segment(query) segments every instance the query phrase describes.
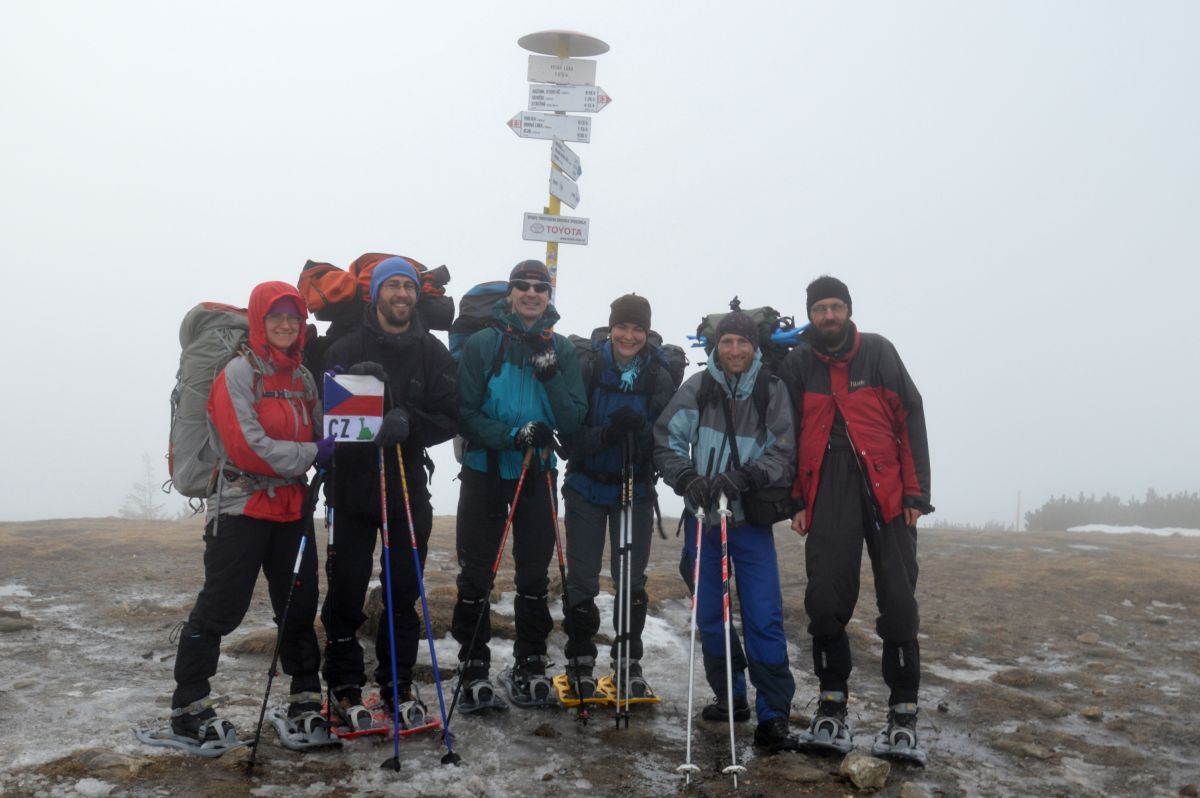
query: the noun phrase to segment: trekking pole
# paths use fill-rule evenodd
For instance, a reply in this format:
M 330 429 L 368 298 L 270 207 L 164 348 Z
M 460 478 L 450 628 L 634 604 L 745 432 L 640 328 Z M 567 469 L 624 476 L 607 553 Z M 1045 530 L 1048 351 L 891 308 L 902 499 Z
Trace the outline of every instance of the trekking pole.
M 685 773 L 685 785 L 690 785 L 691 774 L 700 772 L 700 767 L 692 763 L 693 699 L 694 693 L 695 653 L 698 590 L 700 574 L 700 559 L 704 521 L 703 507 L 697 507 L 695 514 L 696 519 L 695 558 L 693 569 L 692 598 L 690 632 L 689 672 L 687 710 L 687 737 L 685 762 L 676 768 L 677 772 Z
M 327 539 L 326 558 L 327 590 L 326 601 L 331 603 L 334 592 L 334 582 L 333 578 L 335 551 L 335 508 L 329 506 L 327 498 L 326 509 L 326 519 Z M 325 716 L 332 728 L 335 724 L 333 716 L 334 711 L 333 706 L 335 699 L 333 691 L 334 685 L 327 682 Z M 329 636 L 327 632 L 327 647 Z
M 413 523 L 410 498 L 401 446 L 397 444 L 396 449 L 399 466 L 399 473 L 410 536 L 414 565 L 421 600 L 422 610 L 443 727 L 442 737 L 448 752 L 442 757 L 441 764 L 459 764 L 462 758 L 454 752 L 452 742 L 453 736 L 449 728 L 441 678 L 436 655 L 436 650 L 431 628 L 430 617 L 417 540 Z
M 550 498 L 550 508 L 560 573 L 562 581 L 562 597 L 564 620 L 568 617 L 568 609 L 567 575 L 564 557 L 564 551 L 559 531 L 557 504 L 557 497 L 550 470 L 546 470 L 547 487 Z M 576 695 L 580 698 L 576 720 L 585 726 L 590 719 L 590 715 L 584 702 L 581 690 L 581 681 L 577 670 L 575 684 Z M 543 451 L 543 457 L 548 463 L 549 455 L 549 449 Z
M 625 573 L 625 597 L 624 601 L 625 625 L 624 688 L 625 692 L 625 728 L 629 723 L 629 708 L 631 696 L 632 622 L 632 570 L 633 554 L 632 550 L 634 489 L 633 480 L 633 435 L 628 434 L 624 446 L 625 462 L 626 494 L 627 499 L 624 510 L 626 535 L 625 546 L 625 559 L 621 570 Z
M 251 755 L 246 766 L 246 775 L 251 776 L 256 762 L 257 748 L 261 738 L 261 730 L 278 659 L 282 636 L 295 587 L 299 580 L 299 572 L 307 538 L 306 532 L 301 537 L 292 573 L 292 577 L 279 625 L 273 653 L 268 672 L 268 677 L 254 738 L 251 748 Z
M 399 731 L 400 727 L 396 657 L 396 649 L 392 592 L 392 579 L 390 559 L 390 550 L 384 450 L 381 445 L 378 459 L 379 467 L 381 510 L 381 530 L 382 538 L 385 582 L 384 589 L 385 594 L 390 654 L 390 667 L 391 673 L 394 756 L 383 762 L 380 767 L 398 772 L 401 768 L 399 743 L 400 739 Z
M 628 620 L 627 608 L 625 603 L 626 593 L 625 587 L 628 580 L 627 556 L 628 542 L 626 522 L 627 518 L 626 512 L 628 480 L 626 479 L 627 455 L 624 440 L 622 447 L 621 502 L 618 563 L 619 569 L 614 608 L 617 628 L 617 655 L 614 671 L 616 692 L 615 727 L 620 730 L 623 717 L 628 728 L 628 704 L 627 700 L 622 711 L 622 699 L 625 692 L 624 669 L 623 665 L 627 654 Z
M 723 773 L 732 775 L 734 788 L 737 789 L 737 774 L 745 772 L 746 768 L 737 764 L 734 718 L 734 700 L 732 682 L 731 637 L 729 570 L 727 535 L 728 519 L 732 514 L 726 495 L 722 492 L 719 497 L 719 509 L 721 534 L 723 610 L 725 647 L 726 693 L 731 751 L 731 764 L 723 769 Z
M 468 654 L 473 653 L 475 644 L 482 622 L 485 613 L 490 613 L 490 594 L 494 586 L 497 574 L 504 550 L 507 538 L 511 528 L 524 482 L 531 462 L 534 449 L 530 448 L 525 450 L 521 471 L 517 483 L 491 573 L 490 582 L 484 598 L 485 606 L 477 618 L 470 642 L 467 648 Z M 460 677 L 457 681 L 446 723 L 451 719 L 455 710 L 461 691 L 463 679 Z

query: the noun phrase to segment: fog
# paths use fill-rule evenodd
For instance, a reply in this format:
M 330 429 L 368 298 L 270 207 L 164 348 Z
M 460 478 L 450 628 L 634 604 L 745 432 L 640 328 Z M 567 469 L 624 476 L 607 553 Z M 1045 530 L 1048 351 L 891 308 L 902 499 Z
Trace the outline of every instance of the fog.
M 164 480 L 169 397 L 178 363 L 178 321 L 201 299 L 243 304 L 258 281 L 296 279 L 307 258 L 345 265 L 364 251 L 394 252 L 450 267 L 455 297 L 477 282 L 505 277 L 517 260 L 544 257 L 544 245 L 521 240 L 521 216 L 546 204 L 549 142 L 517 138 L 504 123 L 527 103 L 525 33 L 550 28 L 578 29 L 608 41 L 596 78 L 614 101 L 593 120 L 592 143 L 571 145 L 584 162 L 577 215 L 591 219 L 590 244 L 560 248 L 559 331 L 584 333 L 607 320 L 609 300 L 633 290 L 651 299 L 656 329 L 676 344 L 732 298 L 804 316 L 804 285 L 827 272 L 849 284 L 858 327 L 892 339 L 923 395 L 931 444 L 935 518 L 965 523 L 1013 522 L 1018 491 L 1027 510 L 1054 494 L 1196 490 L 1196 301 L 1200 227 L 1199 5 L 1185 2 L 644 3 L 599 3 L 7 3 L 0 12 L 0 247 L 5 289 L 0 520 L 115 514 L 150 453 Z M 435 512 L 453 513 L 458 496 L 449 446 L 442 446 L 433 485 Z

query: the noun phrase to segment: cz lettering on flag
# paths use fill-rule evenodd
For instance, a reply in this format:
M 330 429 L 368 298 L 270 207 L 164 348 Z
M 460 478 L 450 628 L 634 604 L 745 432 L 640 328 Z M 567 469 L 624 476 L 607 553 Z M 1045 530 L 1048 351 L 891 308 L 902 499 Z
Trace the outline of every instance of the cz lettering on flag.
M 384 384 L 376 377 L 369 375 L 332 375 L 326 374 L 324 378 L 324 437 L 335 436 L 337 443 L 362 442 L 373 442 L 379 430 L 383 414 Z

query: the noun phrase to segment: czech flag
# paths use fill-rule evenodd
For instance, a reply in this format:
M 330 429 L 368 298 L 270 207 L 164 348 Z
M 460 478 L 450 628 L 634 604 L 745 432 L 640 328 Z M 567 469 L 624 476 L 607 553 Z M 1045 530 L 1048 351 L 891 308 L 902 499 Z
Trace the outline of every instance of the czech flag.
M 339 443 L 358 442 L 372 442 L 378 432 L 383 415 L 384 385 L 378 378 L 368 375 L 332 375 L 326 374 L 324 380 L 324 422 L 325 436 L 334 436 Z

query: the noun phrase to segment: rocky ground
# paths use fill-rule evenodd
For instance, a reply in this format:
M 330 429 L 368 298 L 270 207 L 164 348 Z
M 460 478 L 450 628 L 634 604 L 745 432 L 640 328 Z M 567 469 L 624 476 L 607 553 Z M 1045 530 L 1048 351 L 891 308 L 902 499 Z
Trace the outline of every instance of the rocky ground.
M 687 789 L 673 770 L 683 760 L 687 683 L 687 602 L 676 568 L 680 542 L 656 540 L 649 589 L 654 603 L 647 633 L 647 675 L 665 700 L 657 709 L 636 712 L 627 730 L 617 731 L 604 712 L 582 727 L 568 711 L 511 711 L 508 715 L 454 719 L 463 768 L 442 767 L 438 738 L 405 740 L 401 774 L 378 769 L 392 746 L 359 740 L 339 753 L 298 755 L 281 749 L 266 730 L 256 776 L 243 776 L 244 751 L 211 762 L 139 745 L 129 731 L 136 722 L 166 716 L 174 651 L 170 631 L 185 617 L 202 579 L 199 524 L 89 519 L 0 525 L 0 794 L 7 796 L 203 795 L 242 796 L 349 794 L 588 796 L 730 795 L 733 785 L 719 772 L 729 757 L 727 727 L 700 725 L 695 738 L 700 778 Z M 869 760 L 851 777 L 840 759 L 805 755 L 757 756 L 748 723 L 738 730 L 739 757 L 748 766 L 737 795 L 1009 796 L 1195 795 L 1200 776 L 1200 621 L 1196 586 L 1200 579 L 1200 538 L 1084 533 L 993 533 L 921 530 L 920 547 L 924 677 L 921 730 L 931 753 L 928 769 L 897 765 L 872 771 Z M 228 699 L 222 711 L 245 735 L 253 733 L 273 641 L 271 615 L 262 585 L 246 621 L 228 640 L 216 684 Z M 886 713 L 873 627 L 870 568 L 863 564 L 864 596 L 850 634 L 856 660 L 851 711 L 862 755 Z M 816 686 L 810 674 L 803 607 L 803 541 L 781 526 L 777 534 L 797 691 L 793 720 L 804 724 Z M 428 573 L 432 620 L 445 677 L 457 649 L 446 633 L 453 596 L 453 518 L 439 518 Z M 511 563 L 507 561 L 496 592 L 496 637 L 512 638 Z M 435 705 L 427 651 L 422 648 L 425 695 Z M 562 635 L 556 631 L 550 648 L 561 664 Z M 287 685 L 277 682 L 273 700 L 282 702 Z M 509 654 L 507 644 L 498 644 L 497 663 Z M 709 694 L 698 686 L 697 707 Z

